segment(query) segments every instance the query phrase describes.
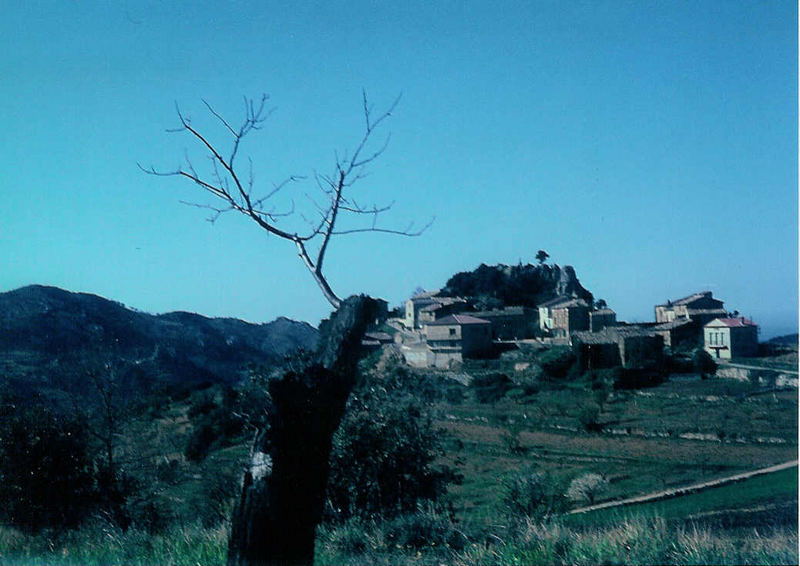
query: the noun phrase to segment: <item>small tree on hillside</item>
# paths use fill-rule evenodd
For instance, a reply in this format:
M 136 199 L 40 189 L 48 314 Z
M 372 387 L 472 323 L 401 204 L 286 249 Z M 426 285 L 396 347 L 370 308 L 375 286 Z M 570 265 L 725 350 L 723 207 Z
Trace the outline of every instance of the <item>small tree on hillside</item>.
M 545 250 L 540 249 L 535 256 L 540 265 L 544 264 L 550 256 L 549 255 Z
M 594 504 L 596 498 L 606 486 L 608 482 L 601 475 L 594 473 L 589 473 L 572 480 L 567 491 L 567 495 L 572 501 L 579 502 L 584 502 L 590 505 Z
M 228 558 L 229 564 L 307 564 L 313 561 L 315 527 L 321 520 L 332 439 L 342 417 L 355 377 L 362 337 L 368 325 L 381 314 L 379 303 L 365 296 L 342 300 L 333 290 L 324 272 L 325 258 L 334 236 L 373 232 L 418 237 L 430 223 L 417 230 L 411 225 L 404 229 L 382 227 L 379 219 L 392 205 L 364 204 L 365 198 L 352 192 L 355 184 L 366 176 L 368 166 L 384 153 L 389 139 L 370 149 L 376 130 L 390 117 L 399 100 L 395 100 L 386 111 L 375 115 L 364 93 L 362 100 L 364 130 L 353 151 L 337 155 L 331 172 L 312 174 L 318 197 L 310 200 L 307 212 L 295 214 L 294 201 L 287 211 L 271 207 L 271 198 L 306 178 L 293 174 L 258 195 L 251 160 L 242 167 L 239 154 L 244 138 L 261 128 L 268 115 L 266 95 L 258 101 L 245 100 L 245 117 L 236 128 L 204 100 L 207 110 L 229 136 L 228 150 L 213 140 L 178 109 L 179 127 L 172 131 L 185 133 L 205 151 L 210 166 L 202 173 L 187 156 L 186 164 L 168 172 L 151 167 L 143 170 L 151 175 L 183 177 L 214 197 L 214 204 L 198 203 L 194 205 L 211 211 L 211 221 L 230 211 L 242 213 L 268 234 L 290 243 L 336 312 L 320 326 L 320 344 L 315 358 L 301 371 L 291 371 L 268 385 L 271 401 L 267 425 L 259 432 L 253 446 L 250 466 L 245 473 L 240 500 L 233 517 Z M 355 223 L 342 226 L 341 221 L 346 216 L 354 217 Z
M 698 348 L 693 352 L 692 359 L 692 363 L 695 373 L 700 374 L 702 378 L 706 378 L 709 375 L 715 374 L 717 369 L 717 364 L 709 353 L 704 348 Z

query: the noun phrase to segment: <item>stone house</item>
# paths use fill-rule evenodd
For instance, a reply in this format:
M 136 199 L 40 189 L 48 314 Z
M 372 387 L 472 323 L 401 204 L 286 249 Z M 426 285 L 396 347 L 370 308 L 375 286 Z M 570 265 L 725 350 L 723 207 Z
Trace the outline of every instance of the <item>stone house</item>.
M 405 304 L 405 311 L 404 324 L 407 328 L 412 329 L 419 328 L 420 326 L 418 322 L 419 311 L 423 308 L 437 303 L 434 298 L 441 291 L 437 290 L 433 291 L 420 293 L 408 299 Z
M 496 340 L 509 340 L 529 338 L 534 336 L 534 331 L 537 326 L 537 311 L 528 307 L 518 306 L 505 307 L 505 308 L 486 311 L 473 312 L 469 315 L 482 319 L 487 320 L 492 324 L 492 338 Z
M 607 327 L 613 327 L 617 324 L 615 311 L 609 308 L 604 308 L 589 313 L 589 330 L 592 332 L 598 332 Z
M 419 309 L 417 316 L 416 324 L 421 327 L 429 323 L 449 315 L 460 313 L 470 310 L 470 306 L 466 300 L 461 298 L 443 297 L 433 297 L 433 303 Z
M 653 331 L 663 337 L 665 347 L 673 348 L 683 343 L 696 343 L 697 341 L 699 324 L 692 320 L 687 318 L 679 318 L 669 322 L 659 323 L 653 326 Z
M 598 332 L 583 331 L 572 334 L 571 340 L 573 350 L 582 369 L 601 369 L 619 366 L 629 369 L 638 369 L 662 366 L 664 359 L 664 342 L 662 336 L 643 328 L 633 327 L 608 327 Z
M 755 356 L 758 351 L 758 326 L 753 322 L 743 317 L 736 318 L 717 318 L 704 326 L 704 348 L 713 358 L 726 359 L 740 357 Z
M 557 304 L 551 308 L 552 316 L 552 332 L 558 336 L 570 336 L 573 332 L 589 330 L 589 315 L 590 309 L 588 304 L 582 299 L 571 299 L 569 302 Z
M 448 316 L 425 325 L 426 344 L 430 353 L 428 365 L 435 367 L 448 367 L 455 362 L 461 362 L 463 358 L 478 357 L 490 353 L 492 343 L 490 322 L 470 315 L 457 314 Z
M 680 299 L 655 306 L 655 317 L 657 323 L 667 323 L 682 318 L 693 320 L 701 327 L 715 318 L 725 317 L 724 302 L 713 298 L 711 291 L 703 291 Z
M 554 325 L 552 309 L 557 306 L 571 301 L 574 297 L 564 296 L 559 296 L 544 302 L 538 305 L 539 322 L 539 326 L 541 330 L 546 332 L 552 330 Z

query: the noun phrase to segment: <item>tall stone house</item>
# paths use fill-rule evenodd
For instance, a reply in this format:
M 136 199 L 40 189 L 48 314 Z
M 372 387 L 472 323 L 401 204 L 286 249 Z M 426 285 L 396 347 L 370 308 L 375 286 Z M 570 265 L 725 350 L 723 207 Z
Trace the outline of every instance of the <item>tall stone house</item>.
M 609 308 L 604 308 L 589 312 L 589 318 L 590 324 L 588 329 L 592 332 L 599 332 L 604 328 L 616 326 L 617 323 L 616 318 L 616 312 Z
M 589 330 L 590 315 L 589 317 L 590 308 L 586 301 L 582 299 L 572 299 L 565 303 L 560 303 L 551 307 L 552 317 L 552 332 L 557 336 L 564 337 L 568 337 L 575 332 Z
M 713 298 L 711 291 L 702 291 L 679 299 L 655 306 L 655 317 L 657 323 L 667 323 L 679 319 L 690 319 L 701 327 L 716 318 L 725 317 L 727 313 L 724 308 L 724 302 Z
M 713 357 L 719 359 L 728 359 L 742 357 L 755 356 L 758 351 L 758 326 L 752 321 L 743 317 L 735 318 L 717 318 L 704 326 L 704 349 Z
M 453 363 L 462 362 L 464 358 L 479 357 L 486 354 L 491 350 L 492 342 L 491 322 L 465 314 L 456 314 L 447 316 L 425 325 L 425 331 L 427 347 L 430 353 L 427 365 L 435 367 L 450 367 Z
M 420 329 L 426 324 L 448 315 L 468 310 L 469 306 L 466 300 L 461 298 L 447 297 L 443 297 L 439 296 L 440 290 L 425 292 L 416 295 L 407 300 L 405 304 L 405 316 L 403 320 L 404 325 L 409 329 Z

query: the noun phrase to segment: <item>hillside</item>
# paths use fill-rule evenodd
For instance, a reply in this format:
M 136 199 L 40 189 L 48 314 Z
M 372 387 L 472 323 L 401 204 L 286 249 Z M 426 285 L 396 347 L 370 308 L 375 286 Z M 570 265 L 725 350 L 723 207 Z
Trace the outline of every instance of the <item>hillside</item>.
M 0 294 L 0 375 L 13 381 L 18 388 L 40 388 L 71 389 L 76 377 L 89 366 L 112 363 L 124 367 L 129 389 L 167 383 L 215 382 L 236 383 L 250 365 L 271 366 L 297 347 L 314 348 L 318 331 L 308 324 L 281 318 L 266 324 L 253 324 L 235 319 L 214 319 L 187 312 L 175 312 L 157 315 L 132 310 L 117 302 L 91 294 L 70 292 L 54 287 L 33 285 Z

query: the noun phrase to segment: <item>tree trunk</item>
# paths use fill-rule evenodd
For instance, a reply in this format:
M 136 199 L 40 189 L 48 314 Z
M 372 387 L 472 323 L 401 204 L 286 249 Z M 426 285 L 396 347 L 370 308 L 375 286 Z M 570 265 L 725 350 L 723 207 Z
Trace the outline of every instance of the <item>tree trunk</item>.
M 379 303 L 367 296 L 349 297 L 332 316 L 320 325 L 320 342 L 315 361 L 301 373 L 290 372 L 269 384 L 271 400 L 267 426 L 258 434 L 253 447 L 249 466 L 244 475 L 240 499 L 234 511 L 228 554 L 228 566 L 277 565 L 305 565 L 313 563 L 315 530 L 321 519 L 328 476 L 332 438 L 343 415 L 347 400 L 356 380 L 357 363 L 361 352 L 361 340 L 366 329 L 380 314 Z

